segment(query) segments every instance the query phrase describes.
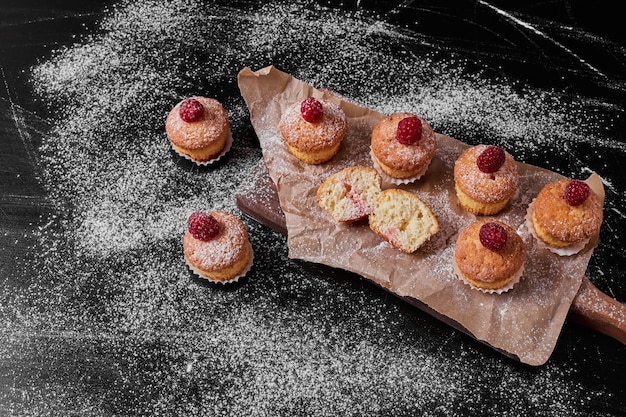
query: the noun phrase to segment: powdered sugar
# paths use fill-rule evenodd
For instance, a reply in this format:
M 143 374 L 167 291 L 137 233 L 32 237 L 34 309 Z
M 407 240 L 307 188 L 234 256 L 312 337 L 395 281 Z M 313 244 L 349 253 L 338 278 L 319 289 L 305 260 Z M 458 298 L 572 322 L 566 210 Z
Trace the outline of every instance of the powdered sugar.
M 300 4 L 267 4 L 247 11 L 191 0 L 124 2 L 107 11 L 98 33 L 60 51 L 31 71 L 35 90 L 53 111 L 53 130 L 40 149 L 45 182 L 56 214 L 43 220 L 33 262 L 37 273 L 11 292 L 10 303 L 0 302 L 2 325 L 7 335 L 0 344 L 0 357 L 12 364 L 15 384 L 0 395 L 0 401 L 9 414 L 176 415 L 395 415 L 416 413 L 520 415 L 531 409 L 554 415 L 586 416 L 595 403 L 615 400 L 576 380 L 578 361 L 562 350 L 560 359 L 529 373 L 425 316 L 407 310 L 404 304 L 332 271 L 309 270 L 287 258 L 285 240 L 253 222 L 247 222 L 256 257 L 250 280 L 225 291 L 193 281 L 183 262 L 180 241 L 187 216 L 195 210 L 222 209 L 237 212 L 233 195 L 261 154 L 248 125 L 247 110 L 237 94 L 226 95 L 223 85 L 233 87 L 235 74 L 244 65 L 259 67 L 274 63 L 312 84 L 329 87 L 381 112 L 412 111 L 430 121 L 437 131 L 471 142 L 480 132 L 514 152 L 517 159 L 545 163 L 557 147 L 565 155 L 578 143 L 591 143 L 623 154 L 623 145 L 601 135 L 602 116 L 587 117 L 580 102 L 563 103 L 556 94 L 528 90 L 522 95 L 506 83 L 492 82 L 457 69 L 462 63 L 435 56 L 407 34 L 364 13 L 351 13 Z M 222 97 L 231 117 L 235 142 L 229 155 L 210 167 L 196 167 L 172 153 L 163 129 L 166 113 L 182 98 L 200 92 Z M 575 173 L 586 168 L 580 156 L 567 156 Z M 610 213 L 623 211 L 614 201 L 617 184 L 606 202 Z M 413 54 L 396 53 L 404 43 L 417 50 Z M 606 249 L 620 255 L 609 243 Z
M 288 144 L 304 152 L 310 151 L 317 152 L 324 151 L 334 146 L 343 139 L 347 126 L 346 118 L 344 112 L 337 104 L 330 102 L 324 102 L 322 119 L 317 123 L 309 123 L 302 118 L 300 108 L 300 103 L 294 103 L 286 109 L 281 118 L 279 126 L 282 136 Z
M 206 273 L 189 262 L 190 261 L 185 257 L 185 262 L 191 271 L 195 274 L 200 278 L 208 280 L 210 282 L 225 285 L 235 283 L 245 276 L 250 270 L 254 262 L 254 252 L 249 243 L 245 243 L 248 247 L 248 262 L 244 265 L 243 269 L 231 278 L 220 280 L 214 279 L 207 276 Z
M 173 145 L 172 149 L 180 156 L 191 161 L 200 166 L 206 166 L 211 165 L 215 163 L 221 159 L 230 149 L 232 145 L 233 141 L 232 132 L 229 131 L 227 134 L 226 141 L 224 147 L 220 153 L 213 158 L 206 161 L 197 161 L 192 158 L 188 155 L 178 151 Z
M 518 184 L 518 174 L 517 167 L 514 160 L 508 155 L 506 155 L 505 164 L 500 169 L 493 173 L 484 173 L 478 167 L 476 162 L 478 157 L 487 147 L 484 145 L 477 145 L 464 151 L 459 157 L 455 163 L 454 167 L 455 180 L 460 189 L 471 198 L 487 204 L 498 203 L 511 197 L 516 191 Z

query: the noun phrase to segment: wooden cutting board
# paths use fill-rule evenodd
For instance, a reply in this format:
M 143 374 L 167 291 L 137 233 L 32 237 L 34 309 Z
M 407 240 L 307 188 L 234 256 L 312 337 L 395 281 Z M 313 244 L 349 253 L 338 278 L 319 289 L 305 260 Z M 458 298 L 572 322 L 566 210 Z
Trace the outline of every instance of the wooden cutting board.
M 586 326 L 626 344 L 626 306 L 618 301 L 606 295 L 598 289 L 585 277 L 575 298 L 570 307 L 568 318 L 572 321 Z M 246 187 L 236 194 L 236 201 L 239 208 L 244 214 L 279 233 L 287 236 L 287 229 L 284 214 L 280 206 L 279 200 L 275 185 L 270 177 L 262 159 L 254 169 L 250 177 L 246 182 Z M 404 301 L 467 334 L 473 336 L 463 326 L 454 320 L 437 312 L 421 301 L 410 297 L 399 297 Z M 517 356 L 496 348 L 499 352 L 518 360 Z

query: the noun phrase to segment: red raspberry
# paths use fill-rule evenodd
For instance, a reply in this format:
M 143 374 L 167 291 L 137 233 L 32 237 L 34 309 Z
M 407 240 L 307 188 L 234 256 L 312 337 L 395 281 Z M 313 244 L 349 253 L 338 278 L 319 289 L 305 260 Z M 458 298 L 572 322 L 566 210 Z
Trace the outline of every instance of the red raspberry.
M 210 241 L 218 235 L 220 229 L 217 220 L 210 214 L 199 212 L 194 212 L 188 219 L 188 229 L 194 238 L 206 242 Z
M 571 180 L 567 185 L 565 189 L 564 196 L 567 204 L 571 206 L 577 206 L 585 202 L 588 197 L 589 197 L 590 189 L 587 183 L 577 180 Z
M 478 157 L 476 162 L 478 167 L 481 172 L 488 173 L 493 173 L 497 171 L 504 164 L 505 160 L 505 151 L 501 148 L 497 146 L 488 146 Z
M 505 248 L 507 241 L 508 236 L 506 231 L 504 227 L 497 223 L 493 222 L 489 222 L 482 225 L 479 232 L 479 238 L 482 245 L 486 248 L 494 252 L 499 252 Z
M 323 108 L 322 103 L 313 97 L 309 97 L 301 102 L 300 111 L 302 116 L 304 120 L 310 123 L 317 123 L 322 119 L 323 115 Z
M 411 116 L 403 119 L 398 123 L 396 134 L 396 138 L 401 144 L 406 145 L 411 145 L 417 142 L 421 138 L 422 134 L 422 126 L 421 122 L 419 118 L 415 116 Z
M 179 114 L 182 120 L 189 123 L 199 120 L 202 116 L 204 108 L 202 104 L 197 100 L 193 98 L 188 98 L 183 101 L 180 106 L 179 110 Z

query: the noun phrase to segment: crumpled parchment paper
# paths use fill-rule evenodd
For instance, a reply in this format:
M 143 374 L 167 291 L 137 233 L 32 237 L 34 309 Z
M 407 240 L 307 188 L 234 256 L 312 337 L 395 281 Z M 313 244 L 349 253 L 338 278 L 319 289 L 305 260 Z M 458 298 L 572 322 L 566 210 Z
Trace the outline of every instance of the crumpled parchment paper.
M 337 224 L 319 206 L 316 199 L 317 188 L 328 176 L 346 167 L 357 165 L 373 166 L 369 153 L 370 134 L 373 127 L 384 115 L 353 103 L 327 90 L 317 89 L 271 66 L 254 72 L 246 67 L 238 75 L 240 91 L 249 109 L 251 122 L 258 136 L 269 173 L 277 188 L 279 199 L 287 224 L 289 257 L 322 264 L 357 273 L 397 295 L 416 299 L 459 324 L 474 337 L 531 365 L 541 365 L 548 360 L 553 350 L 570 306 L 580 286 L 598 237 L 593 239 L 582 252 L 574 256 L 564 257 L 539 249 L 525 226 L 524 216 L 528 205 L 546 183 L 562 178 L 558 173 L 519 162 L 519 190 L 503 212 L 493 216 L 515 228 L 529 248 L 524 275 L 511 291 L 501 294 L 488 294 L 472 289 L 457 278 L 452 269 L 452 259 L 455 241 L 461 229 L 478 218 L 459 207 L 454 189 L 453 172 L 454 161 L 467 145 L 450 137 L 437 134 L 438 149 L 426 175 L 413 184 L 398 186 L 383 182 L 383 189 L 397 187 L 414 192 L 429 206 L 439 221 L 440 231 L 415 253 L 406 254 L 390 246 L 371 231 L 366 222 L 354 225 Z M 282 112 L 292 103 L 301 101 L 310 95 L 339 103 L 348 117 L 349 129 L 338 154 L 329 162 L 319 165 L 304 164 L 288 153 L 277 128 Z M 595 191 L 604 196 L 601 179 L 595 173 L 587 180 Z

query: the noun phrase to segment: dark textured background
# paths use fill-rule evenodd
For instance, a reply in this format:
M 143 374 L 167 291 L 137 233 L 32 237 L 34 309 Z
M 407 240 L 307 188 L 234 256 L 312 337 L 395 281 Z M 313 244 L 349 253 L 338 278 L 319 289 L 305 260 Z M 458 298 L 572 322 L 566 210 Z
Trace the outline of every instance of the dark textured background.
M 3 1 L 0 11 L 0 235 L 0 415 L 212 415 L 292 415 L 296 414 L 336 415 L 343 410 L 332 406 L 334 400 L 301 394 L 295 404 L 247 408 L 232 398 L 249 395 L 247 382 L 224 374 L 246 371 L 216 362 L 210 364 L 216 373 L 193 380 L 171 374 L 173 339 L 116 327 L 114 322 L 75 323 L 66 320 L 58 327 L 24 326 L 21 320 L 37 308 L 45 318 L 66 314 L 64 309 L 79 306 L 98 312 L 102 304 L 115 298 L 118 288 L 107 287 L 107 280 L 84 286 L 54 286 L 45 282 L 36 269 L 41 228 L 59 207 L 50 201 L 39 147 L 62 117 L 33 89 L 31 69 L 52 59 L 59 50 L 89 42 L 102 31 L 101 19 L 128 3 L 61 1 L 48 2 Z M 567 152 L 548 145 L 520 152 L 525 161 L 569 175 L 581 175 L 576 163 L 599 173 L 610 184 L 601 241 L 589 265 L 588 276 L 598 288 L 622 302 L 626 301 L 625 257 L 621 241 L 626 222 L 623 201 L 626 185 L 624 162 L 626 138 L 626 35 L 616 6 L 600 1 L 471 2 L 447 1 L 316 3 L 296 3 L 311 16 L 341 15 L 357 11 L 364 20 L 384 22 L 395 33 L 408 36 L 400 54 L 427 44 L 433 54 L 452 55 L 469 71 L 474 69 L 506 83 L 522 95 L 527 88 L 555 93 L 563 100 L 581 100 L 585 120 L 599 113 L 598 134 L 610 145 L 595 150 L 593 140 L 568 146 Z M 442 405 L 434 391 L 421 399 L 416 387 L 416 408 L 426 415 L 475 414 L 516 415 L 537 405 L 531 398 L 540 398 L 540 407 L 528 414 L 547 415 L 626 415 L 626 348 L 617 341 L 567 322 L 547 368 L 531 369 L 515 363 L 355 277 L 286 259 L 286 242 L 270 230 L 248 221 L 258 259 L 250 281 L 226 290 L 191 282 L 211 294 L 218 292 L 236 308 L 272 290 L 277 311 L 306 308 L 308 301 L 323 297 L 341 297 L 341 303 L 324 305 L 305 316 L 303 326 L 318 334 L 329 325 L 329 335 L 342 338 L 331 323 L 354 318 L 363 302 L 381 306 L 383 318 L 359 317 L 364 339 L 349 342 L 355 345 L 382 340 L 397 331 L 409 336 L 431 370 L 438 358 L 459 357 L 457 381 L 466 381 L 468 386 L 444 389 Z M 175 103 L 179 97 L 210 89 L 224 102 L 241 104 L 234 76 L 216 86 L 210 78 L 190 80 L 186 77 L 195 70 L 180 68 L 180 85 L 166 103 Z M 258 61 L 236 63 L 254 68 L 272 64 L 291 74 L 309 74 L 304 68 L 314 65 L 324 68 L 324 56 L 315 62 L 297 60 L 300 55 L 310 60 L 317 55 L 298 51 L 271 56 L 259 54 Z M 405 400 L 398 402 L 383 388 L 346 395 L 342 407 L 356 406 L 359 396 L 380 396 L 372 415 L 400 415 L 418 412 Z M 238 155 L 259 151 L 252 127 L 241 122 L 232 127 L 243 140 L 227 163 L 236 163 Z M 434 126 L 440 133 L 465 138 L 467 127 L 452 120 Z M 221 3 L 215 10 L 244 10 L 253 10 L 263 3 L 252 2 Z M 551 383 L 569 380 L 576 398 L 560 398 Z M 362 95 L 357 86 L 341 86 L 341 78 L 331 87 L 346 95 Z M 264 283 L 279 274 L 298 278 L 278 287 Z M 46 284 L 68 301 L 61 304 L 47 299 Z M 494 141 L 476 129 L 468 140 L 477 143 Z M 190 66 L 215 57 L 192 51 L 195 57 Z M 211 391 L 236 395 L 212 395 L 210 401 L 202 399 Z M 332 380 L 333 375 L 320 372 L 313 377 Z M 71 254 L 71 242 L 56 242 L 63 247 Z M 305 280 L 324 282 L 323 290 Z M 117 337 L 128 337 L 130 341 L 110 343 Z M 115 264 L 111 276 L 122 270 L 123 265 Z M 328 354 L 336 346 L 322 343 Z M 280 366 L 266 370 L 279 376 Z M 382 326 L 389 314 L 393 311 L 395 318 Z M 427 379 L 403 381 L 414 385 Z M 190 363 L 203 363 L 201 354 Z M 519 20 L 503 17 L 502 10 Z M 185 338 L 184 327 L 175 329 Z M 184 170 L 194 169 L 179 161 Z M 384 359 L 376 359 L 384 368 Z

